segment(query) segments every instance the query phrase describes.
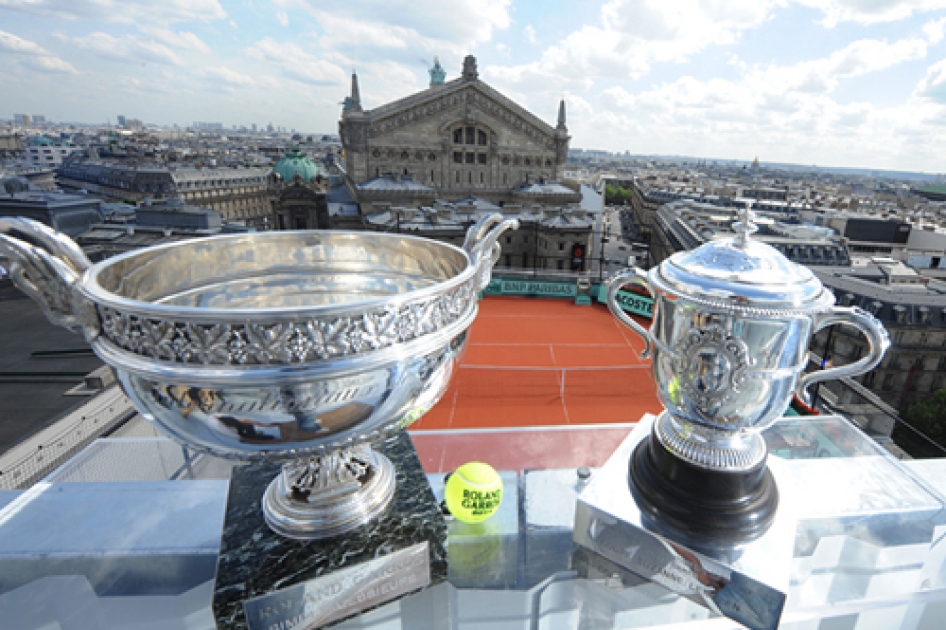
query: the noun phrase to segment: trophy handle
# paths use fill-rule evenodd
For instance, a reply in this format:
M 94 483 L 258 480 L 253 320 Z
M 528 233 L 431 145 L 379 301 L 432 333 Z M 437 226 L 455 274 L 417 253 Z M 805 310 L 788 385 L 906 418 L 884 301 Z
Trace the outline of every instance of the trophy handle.
M 877 319 L 867 312 L 857 307 L 833 307 L 829 312 L 816 317 L 813 334 L 828 326 L 838 324 L 847 324 L 858 328 L 867 339 L 869 352 L 865 357 L 851 364 L 821 370 L 802 375 L 795 390 L 802 403 L 810 404 L 810 397 L 807 390 L 810 385 L 823 381 L 859 375 L 869 371 L 879 364 L 890 344 L 889 336 L 885 328 Z
M 499 237 L 506 231 L 510 229 L 518 229 L 520 222 L 516 219 L 509 219 L 503 220 L 503 216 L 497 212 L 483 217 L 468 230 L 463 248 L 467 252 L 476 271 L 477 283 L 477 291 L 485 289 L 491 280 L 491 269 L 500 256 L 501 246 L 498 241 Z
M 614 316 L 625 325 L 640 336 L 645 341 L 645 347 L 640 356 L 643 360 L 649 358 L 652 344 L 648 331 L 627 314 L 623 310 L 616 302 L 617 293 L 624 286 L 630 284 L 641 286 L 653 295 L 655 293 L 648 280 L 646 272 L 639 268 L 635 267 L 619 273 L 608 280 L 607 305 Z
M 91 264 L 79 246 L 70 238 L 37 221 L 21 217 L 17 218 L 0 218 L 0 252 L 11 261 L 10 275 L 15 285 L 40 305 L 49 321 L 74 331 L 84 327 L 87 337 L 96 326 L 84 326 L 81 320 L 89 315 L 91 306 L 74 290 L 81 276 Z

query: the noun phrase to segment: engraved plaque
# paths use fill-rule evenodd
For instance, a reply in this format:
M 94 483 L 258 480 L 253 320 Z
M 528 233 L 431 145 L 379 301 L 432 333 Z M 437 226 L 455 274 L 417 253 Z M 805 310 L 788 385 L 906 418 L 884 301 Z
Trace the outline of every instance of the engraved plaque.
M 384 556 L 243 602 L 244 612 L 249 630 L 305 630 L 331 623 L 429 585 L 430 581 L 429 543 L 424 542 Z

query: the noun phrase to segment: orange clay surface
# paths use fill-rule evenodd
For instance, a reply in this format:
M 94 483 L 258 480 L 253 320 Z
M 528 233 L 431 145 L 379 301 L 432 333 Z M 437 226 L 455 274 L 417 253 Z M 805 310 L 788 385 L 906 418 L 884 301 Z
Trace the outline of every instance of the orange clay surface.
M 657 399 L 649 362 L 639 359 L 644 342 L 615 319 L 604 305 L 579 306 L 566 299 L 489 296 L 480 301 L 478 316 L 471 328 L 467 350 L 452 378 L 451 385 L 439 403 L 410 428 L 419 435 L 426 431 L 494 428 L 589 425 L 637 422 L 645 413 L 659 413 L 661 406 Z M 646 328 L 650 320 L 639 319 Z

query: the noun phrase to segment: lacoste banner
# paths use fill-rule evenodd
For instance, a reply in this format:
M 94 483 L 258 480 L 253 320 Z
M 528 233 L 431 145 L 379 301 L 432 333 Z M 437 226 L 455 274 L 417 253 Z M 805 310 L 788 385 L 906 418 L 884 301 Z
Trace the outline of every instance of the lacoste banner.
M 654 299 L 634 293 L 625 291 L 618 291 L 615 300 L 622 309 L 628 312 L 646 317 L 652 317 Z M 607 304 L 607 285 L 600 285 L 598 293 L 598 301 Z

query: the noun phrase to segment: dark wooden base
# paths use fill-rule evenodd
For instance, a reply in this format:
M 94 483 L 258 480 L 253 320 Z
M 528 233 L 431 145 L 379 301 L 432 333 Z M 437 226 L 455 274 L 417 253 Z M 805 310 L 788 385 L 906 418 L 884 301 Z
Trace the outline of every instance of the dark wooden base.
M 630 462 L 629 483 L 632 494 L 642 512 L 667 533 L 705 544 L 735 545 L 753 540 L 764 534 L 773 520 L 778 504 L 778 493 L 774 478 L 764 462 L 747 471 L 735 472 L 709 470 L 683 460 L 666 449 L 652 433 L 635 448 Z

